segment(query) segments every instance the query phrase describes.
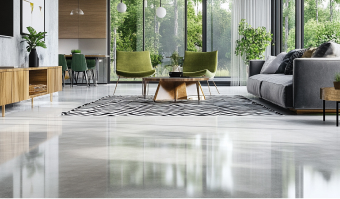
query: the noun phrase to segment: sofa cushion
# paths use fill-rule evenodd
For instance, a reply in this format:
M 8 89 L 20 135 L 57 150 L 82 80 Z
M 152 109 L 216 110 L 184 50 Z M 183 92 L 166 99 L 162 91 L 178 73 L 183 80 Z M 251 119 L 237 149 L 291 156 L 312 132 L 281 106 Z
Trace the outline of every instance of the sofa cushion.
M 275 104 L 285 108 L 289 108 L 293 106 L 293 92 L 292 79 L 292 75 L 276 74 L 260 74 L 249 77 L 247 87 L 248 92 L 254 95 L 262 98 Z
M 299 58 L 301 58 L 306 50 L 307 49 L 302 49 L 295 51 L 291 57 L 290 57 L 289 61 L 286 66 L 284 73 L 286 75 L 292 75 L 293 73 L 293 67 L 294 59 Z
M 274 60 L 276 59 L 276 56 L 268 56 L 264 64 L 263 65 L 263 66 L 260 73 L 262 74 L 266 69 L 267 71 L 267 69 L 273 61 Z
M 311 47 L 307 49 L 304 53 L 301 58 L 311 58 L 312 56 L 312 55 L 317 48 L 313 47 Z
M 298 50 L 301 50 L 299 49 L 294 49 L 296 50 L 292 50 L 287 53 L 283 59 L 283 60 L 278 69 L 275 73 L 278 74 L 284 73 L 286 67 L 289 61 L 291 56 Z
M 313 52 L 312 57 L 313 58 L 324 58 L 339 57 L 340 55 L 340 45 L 336 43 L 332 42 L 326 42 L 322 44 Z
M 263 67 L 261 71 L 261 74 L 274 74 L 276 72 L 283 61 L 284 58 L 287 53 L 285 52 L 283 52 L 278 55 L 277 56 L 268 66 L 269 67 L 265 68 Z

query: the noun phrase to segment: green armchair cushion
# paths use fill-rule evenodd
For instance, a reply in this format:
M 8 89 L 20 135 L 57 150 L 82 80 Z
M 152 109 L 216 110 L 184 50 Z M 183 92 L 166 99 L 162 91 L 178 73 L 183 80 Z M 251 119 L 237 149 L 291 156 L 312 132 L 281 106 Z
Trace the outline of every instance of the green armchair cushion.
M 117 75 L 125 77 L 135 77 L 133 78 L 142 77 L 147 77 L 152 75 L 156 72 L 155 71 L 152 66 L 150 57 L 150 53 L 147 51 L 133 52 L 129 52 L 117 51 L 116 56 L 116 71 Z
M 217 69 L 218 59 L 218 51 L 210 52 L 192 52 L 186 51 L 185 54 L 183 66 L 183 76 L 190 77 L 202 77 L 202 76 L 210 78 L 214 77 Z

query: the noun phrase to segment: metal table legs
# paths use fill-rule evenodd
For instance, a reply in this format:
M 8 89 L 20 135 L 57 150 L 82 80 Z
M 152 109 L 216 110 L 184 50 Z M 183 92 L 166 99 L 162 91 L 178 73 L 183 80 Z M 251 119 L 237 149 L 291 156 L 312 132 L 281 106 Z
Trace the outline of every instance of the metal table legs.
M 339 126 L 339 104 L 340 102 L 338 101 L 334 102 L 336 103 L 336 126 Z M 325 121 L 325 100 L 323 100 L 323 121 Z

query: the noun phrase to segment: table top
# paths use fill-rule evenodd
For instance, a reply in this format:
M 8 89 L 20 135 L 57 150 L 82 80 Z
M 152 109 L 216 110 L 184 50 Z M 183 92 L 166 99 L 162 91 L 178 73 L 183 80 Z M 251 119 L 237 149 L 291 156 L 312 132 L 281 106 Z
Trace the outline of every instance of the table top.
M 337 90 L 333 87 L 324 87 L 326 88 L 321 88 L 320 91 L 320 99 L 328 101 L 340 101 L 340 90 Z
M 102 58 L 111 57 L 109 55 L 83 55 L 87 58 Z M 72 54 L 68 55 L 65 55 L 66 58 L 71 58 L 72 56 Z
M 28 71 L 35 70 L 45 70 L 51 68 L 60 68 L 63 66 L 41 66 L 39 67 L 35 67 L 19 68 L 7 68 L 1 69 L 0 67 L 0 72 L 5 72 L 20 71 L 25 71 L 30 70 Z
M 182 82 L 199 81 L 205 81 L 209 80 L 209 78 L 199 77 L 147 77 L 142 79 L 144 80 L 142 81 L 177 81 Z

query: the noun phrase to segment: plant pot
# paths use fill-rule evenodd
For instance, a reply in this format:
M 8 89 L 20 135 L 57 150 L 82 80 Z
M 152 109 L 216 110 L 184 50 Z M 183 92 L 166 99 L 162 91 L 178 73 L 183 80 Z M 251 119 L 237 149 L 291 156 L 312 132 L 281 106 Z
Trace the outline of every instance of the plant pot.
M 29 67 L 38 67 L 39 65 L 39 61 L 38 56 L 36 50 L 37 49 L 32 49 L 29 55 Z
M 334 86 L 334 87 L 336 90 L 340 90 L 340 82 L 333 82 Z

